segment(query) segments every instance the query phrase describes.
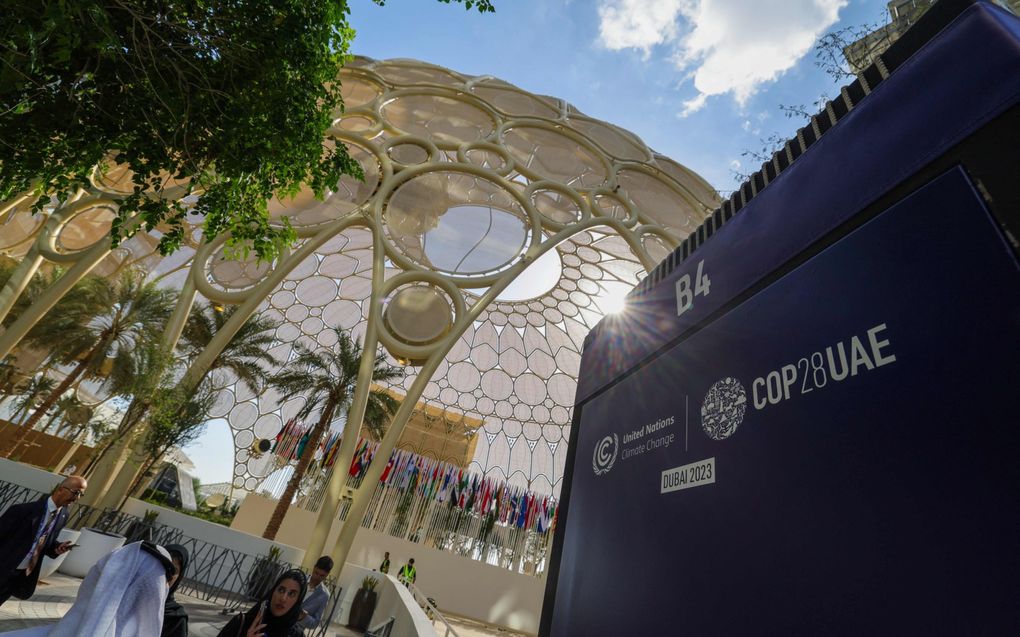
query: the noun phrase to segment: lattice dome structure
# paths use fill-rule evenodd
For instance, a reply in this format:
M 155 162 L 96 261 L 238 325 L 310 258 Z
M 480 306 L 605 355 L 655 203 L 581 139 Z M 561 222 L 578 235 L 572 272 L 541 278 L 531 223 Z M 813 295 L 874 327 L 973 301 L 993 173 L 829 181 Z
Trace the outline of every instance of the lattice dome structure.
M 264 313 L 280 321 L 272 354 L 286 361 L 296 340 L 331 348 L 337 338 L 331 327 L 347 329 L 359 340 L 377 335 L 394 363 L 411 364 L 397 391 L 444 412 L 433 424 L 451 435 L 478 436 L 472 468 L 539 493 L 559 493 L 582 343 L 587 333 L 619 298 L 687 236 L 717 204 L 716 192 L 691 170 L 651 150 L 633 134 L 583 114 L 562 100 L 533 94 L 492 77 L 471 77 L 418 61 L 357 59 L 341 71 L 346 111 L 332 129 L 364 167 L 364 182 L 345 178 L 323 202 L 306 192 L 269 205 L 274 218 L 288 217 L 299 233 L 299 243 L 270 265 L 224 259 L 221 241 L 205 245 L 196 226 L 186 247 L 164 259 L 154 249 L 158 234 L 139 234 L 111 252 L 107 240 L 114 196 L 130 181 L 111 171 L 80 199 L 37 216 L 29 213 L 27 199 L 8 206 L 0 219 L 0 252 L 16 258 L 39 258 L 108 275 L 130 265 L 141 266 L 162 282 L 216 303 L 241 305 L 238 314 Z M 279 406 L 272 389 L 258 396 L 226 376 L 211 416 L 227 419 L 234 435 L 234 486 L 252 490 L 276 468 L 269 455 L 254 457 L 249 450 L 255 440 L 274 437 L 302 405 L 299 398 Z

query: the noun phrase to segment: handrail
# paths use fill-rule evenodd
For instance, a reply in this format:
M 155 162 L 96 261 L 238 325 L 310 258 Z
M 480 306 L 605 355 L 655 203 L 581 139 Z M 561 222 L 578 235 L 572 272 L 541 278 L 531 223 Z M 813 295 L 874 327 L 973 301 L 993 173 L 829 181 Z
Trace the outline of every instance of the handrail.
M 455 631 L 447 620 L 440 612 L 436 606 L 434 600 L 425 596 L 414 584 L 404 580 L 405 585 L 411 593 L 416 603 L 420 606 L 427 616 L 434 624 L 437 618 L 445 627 L 446 631 L 443 637 L 459 637 L 458 633 Z
M 389 637 L 395 622 L 395 617 L 391 616 L 385 621 L 371 628 L 364 633 L 365 637 Z

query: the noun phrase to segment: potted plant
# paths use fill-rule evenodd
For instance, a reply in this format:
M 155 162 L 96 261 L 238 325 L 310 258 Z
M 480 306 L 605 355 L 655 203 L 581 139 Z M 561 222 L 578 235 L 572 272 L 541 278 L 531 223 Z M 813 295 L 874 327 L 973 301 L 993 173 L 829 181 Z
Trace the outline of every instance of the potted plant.
M 156 520 L 160 512 L 153 510 L 146 510 L 141 519 L 137 519 L 133 521 L 127 533 L 128 543 L 138 541 L 153 541 Z
M 276 577 L 282 572 L 283 568 L 279 561 L 281 550 L 278 546 L 271 546 L 267 556 L 258 558 L 253 567 L 248 577 L 247 596 L 252 599 L 261 599 L 275 581 Z
M 366 630 L 369 625 L 378 601 L 378 595 L 376 589 L 380 580 L 367 575 L 363 580 L 361 586 L 354 596 L 349 617 L 348 626 L 353 629 L 362 631 Z

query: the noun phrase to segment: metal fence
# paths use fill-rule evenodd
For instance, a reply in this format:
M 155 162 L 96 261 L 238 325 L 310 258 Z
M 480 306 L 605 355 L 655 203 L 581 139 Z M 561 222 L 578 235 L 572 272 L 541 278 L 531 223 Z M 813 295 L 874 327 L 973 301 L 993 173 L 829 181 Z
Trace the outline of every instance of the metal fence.
M 127 543 L 144 540 L 162 544 L 179 543 L 179 539 L 183 536 L 183 532 L 179 529 L 145 520 L 136 516 L 109 509 L 103 510 L 84 504 L 76 503 L 69 506 L 69 513 L 65 528 L 77 530 L 87 527 L 124 536 Z M 0 515 L 11 506 L 40 499 L 48 494 L 30 488 L 0 480 Z
M 188 550 L 190 559 L 178 589 L 184 594 L 223 606 L 223 614 L 239 611 L 248 603 L 261 598 L 283 572 L 297 566 L 268 555 L 254 555 L 214 544 L 186 535 L 180 529 L 113 510 L 102 510 L 83 504 L 72 504 L 69 508 L 69 517 L 65 528 L 80 529 L 87 527 L 124 536 L 127 543 L 144 540 L 163 545 L 179 544 Z M 13 505 L 41 499 L 46 493 L 0 480 L 0 515 Z M 324 582 L 334 599 L 339 599 L 340 590 L 335 581 Z

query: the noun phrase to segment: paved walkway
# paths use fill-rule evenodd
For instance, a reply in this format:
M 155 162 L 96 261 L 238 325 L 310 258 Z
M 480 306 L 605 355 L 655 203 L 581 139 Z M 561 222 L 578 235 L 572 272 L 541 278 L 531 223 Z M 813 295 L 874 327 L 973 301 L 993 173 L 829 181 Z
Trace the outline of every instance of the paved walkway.
M 30 600 L 24 601 L 12 598 L 0 608 L 0 633 L 55 622 L 70 609 L 82 580 L 57 573 L 40 582 L 35 594 Z M 221 605 L 178 594 L 177 599 L 187 608 L 189 615 L 189 637 L 216 637 L 223 626 L 229 621 L 230 617 L 220 613 Z M 466 619 L 450 618 L 450 622 L 459 637 L 510 637 L 522 634 L 491 627 Z M 361 633 L 334 624 L 327 633 L 328 637 L 362 637 Z M 446 628 L 437 622 L 437 633 L 443 637 Z
M 0 608 L 0 632 L 15 630 L 55 622 L 71 608 L 82 580 L 57 573 L 41 582 L 31 600 L 23 601 L 12 598 Z M 222 606 L 179 594 L 176 598 L 188 609 L 189 619 L 189 637 L 215 637 L 231 617 L 220 613 Z M 349 637 L 359 637 L 363 634 L 338 626 L 333 626 L 328 632 L 328 636 Z

